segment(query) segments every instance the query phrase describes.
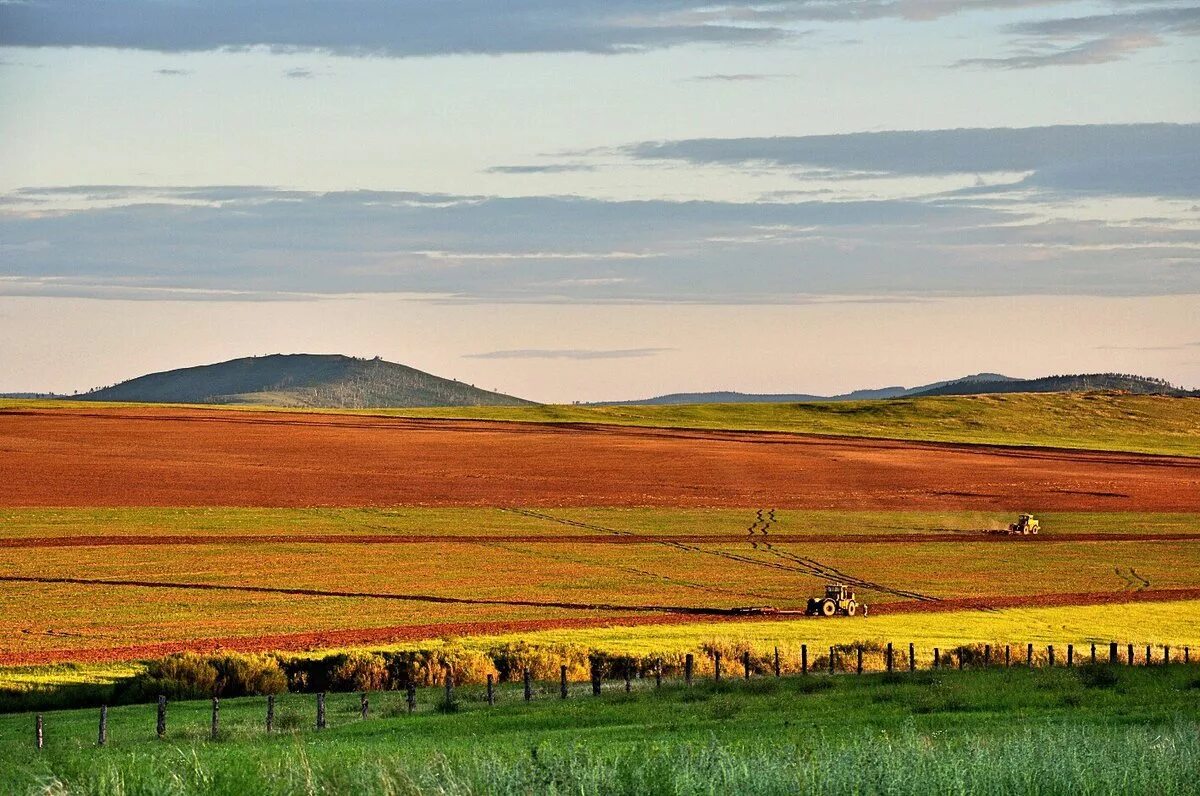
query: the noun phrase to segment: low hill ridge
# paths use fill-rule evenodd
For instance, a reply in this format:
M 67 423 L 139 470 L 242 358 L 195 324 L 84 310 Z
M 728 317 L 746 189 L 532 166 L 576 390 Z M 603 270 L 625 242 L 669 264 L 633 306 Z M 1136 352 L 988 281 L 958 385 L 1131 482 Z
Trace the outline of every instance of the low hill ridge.
M 730 391 L 675 393 L 631 401 L 599 402 L 591 405 L 602 406 L 626 405 L 637 406 L 724 403 L 778 403 L 833 402 L 884 399 L 921 396 L 990 394 L 996 393 L 1117 391 L 1138 394 L 1160 394 L 1182 396 L 1197 394 L 1177 387 L 1162 379 L 1125 374 L 1106 373 L 1096 374 L 1059 375 L 1031 379 L 1020 379 L 996 373 L 979 373 L 963 377 L 909 388 L 898 386 L 857 390 L 835 395 L 795 394 L 759 394 Z
M 358 408 L 461 406 L 508 406 L 529 405 L 533 402 L 444 378 L 380 358 L 366 359 L 341 355 L 277 354 L 267 356 L 242 358 L 214 364 L 177 369 L 150 374 L 76 396 L 77 400 L 167 403 L 252 404 L 289 407 Z

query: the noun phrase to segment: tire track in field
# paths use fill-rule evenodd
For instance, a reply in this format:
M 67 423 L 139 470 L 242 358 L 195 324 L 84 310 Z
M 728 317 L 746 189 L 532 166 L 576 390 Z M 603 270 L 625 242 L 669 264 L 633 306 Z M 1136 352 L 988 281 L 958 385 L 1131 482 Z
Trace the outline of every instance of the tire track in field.
M 835 568 L 811 558 L 798 556 L 790 552 L 775 548 L 773 543 L 765 541 L 770 527 L 776 523 L 775 509 L 766 510 L 764 520 L 764 510 L 758 509 L 756 515 L 756 522 L 749 527 L 752 539 L 755 529 L 761 534 L 763 539 L 761 543 L 764 550 L 783 560 L 794 563 L 813 576 L 829 582 L 842 583 L 860 588 L 881 592 L 926 602 L 937 602 L 938 598 L 912 591 L 897 589 L 850 575 Z M 752 547 L 759 549 L 759 542 L 751 541 Z
M 850 576 L 834 568 L 811 559 L 806 559 L 786 554 L 778 556 L 790 562 L 785 564 L 726 551 L 705 549 L 696 545 L 666 540 L 654 540 L 657 543 L 687 552 L 704 554 L 754 566 L 807 575 L 829 582 L 848 582 L 863 588 L 926 602 L 936 602 L 940 598 L 909 591 L 896 589 Z M 503 510 L 533 518 L 540 519 L 585 529 L 605 532 L 624 537 L 639 538 L 639 534 L 603 526 L 560 517 L 526 509 L 507 508 Z

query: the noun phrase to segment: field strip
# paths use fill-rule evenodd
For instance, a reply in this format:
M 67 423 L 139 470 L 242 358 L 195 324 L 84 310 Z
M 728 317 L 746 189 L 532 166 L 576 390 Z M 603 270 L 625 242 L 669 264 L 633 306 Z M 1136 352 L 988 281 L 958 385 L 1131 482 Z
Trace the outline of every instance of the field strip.
M 645 605 L 619 605 L 604 603 L 581 603 L 527 600 L 473 598 L 414 594 L 324 590 L 316 589 L 206 583 L 187 583 L 132 580 L 18 576 L 0 576 L 0 582 L 136 587 L 154 589 L 176 589 L 210 591 L 225 591 L 317 597 L 388 600 L 442 604 L 475 605 L 491 605 L 593 611 L 602 610 L 609 611 L 653 613 L 669 613 L 708 616 L 730 615 L 731 609 L 679 606 Z
M 513 642 L 576 643 L 620 650 L 686 637 L 688 647 L 716 638 L 751 634 L 787 642 L 846 643 L 855 639 L 939 638 L 948 644 L 1001 638 L 1067 641 L 1069 636 L 1099 640 L 1140 637 L 1146 618 L 1130 612 L 1095 620 L 1073 609 L 1093 605 L 1103 612 L 1109 604 L 1133 602 L 1157 603 L 1193 614 L 1200 596 L 1200 588 L 1121 594 L 1090 595 L 1091 599 L 1078 603 L 1049 602 L 1038 595 L 996 600 L 1024 600 L 1023 606 L 1010 605 L 992 612 L 972 610 L 967 599 L 956 605 L 940 604 L 932 611 L 924 604 L 892 605 L 886 616 L 868 619 L 805 620 L 802 633 L 794 632 L 801 624 L 780 618 L 719 616 L 703 618 L 701 625 L 695 616 L 659 614 L 409 625 L 180 640 L 88 649 L 63 649 L 0 653 L 0 666 L 29 666 L 65 663 L 107 663 L 149 659 L 179 652 L 207 653 L 335 650 L 369 646 L 399 646 L 450 639 L 482 648 L 494 643 Z M 1176 629 L 1162 636 L 1183 644 L 1197 626 L 1189 619 L 1175 619 Z
M 0 583 L 59 584 L 209 591 L 222 591 L 330 598 L 371 599 L 446 604 L 515 606 L 590 611 L 610 611 L 714 617 L 745 616 L 744 612 L 733 608 L 660 605 L 634 605 L 456 597 L 435 595 L 349 591 L 225 584 L 59 577 L 45 577 L 0 575 Z M 1073 592 L 924 599 L 879 604 L 872 610 L 877 614 L 887 614 L 965 610 L 992 610 L 1017 607 L 1055 605 L 1096 605 L 1131 602 L 1188 600 L 1200 598 L 1200 587 L 1164 589 L 1144 589 L 1139 591 Z M 802 612 L 778 612 L 781 620 L 803 616 Z
M 234 544 L 241 545 L 297 544 L 393 545 L 454 543 L 471 544 L 517 543 L 524 544 L 596 544 L 629 545 L 682 543 L 691 544 L 738 544 L 748 541 L 745 534 L 642 534 L 623 536 L 592 534 L 526 535 L 396 534 L 229 534 L 63 535 L 59 536 L 0 538 L 0 548 L 104 547 L 111 546 L 168 545 L 193 546 Z M 1014 540 L 1006 534 L 950 531 L 941 533 L 841 534 L 770 534 L 769 542 L 814 544 L 837 543 L 870 544 L 980 543 L 1043 544 L 1086 542 L 1177 542 L 1200 541 L 1200 533 L 1062 533 Z

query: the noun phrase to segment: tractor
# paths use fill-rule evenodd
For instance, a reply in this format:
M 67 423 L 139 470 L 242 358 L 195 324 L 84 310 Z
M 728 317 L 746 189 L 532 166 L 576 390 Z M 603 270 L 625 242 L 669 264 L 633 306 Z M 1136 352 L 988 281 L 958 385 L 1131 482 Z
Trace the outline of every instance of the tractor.
M 1040 521 L 1030 514 L 1021 514 L 1016 522 L 1008 525 L 1008 533 L 1011 535 L 1019 535 L 1023 536 L 1032 535 L 1038 535 L 1040 528 Z
M 808 602 L 807 614 L 813 616 L 832 617 L 838 615 L 853 616 L 857 614 L 859 606 L 854 592 L 848 590 L 844 584 L 828 584 L 825 588 L 825 596 L 820 598 L 810 598 Z

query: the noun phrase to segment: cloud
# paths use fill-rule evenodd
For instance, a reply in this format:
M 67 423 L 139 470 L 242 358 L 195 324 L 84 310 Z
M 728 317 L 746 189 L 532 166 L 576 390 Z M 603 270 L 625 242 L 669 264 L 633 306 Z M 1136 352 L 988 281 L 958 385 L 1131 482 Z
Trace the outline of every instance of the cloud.
M 1026 69 L 1057 65 L 1088 65 L 1101 64 L 1121 60 L 1131 53 L 1161 45 L 1163 40 L 1154 34 L 1131 33 L 1087 41 L 1073 46 L 1041 48 L 1004 57 L 964 59 L 956 62 L 955 66 L 972 66 L 1009 69 Z
M 591 172 L 596 170 L 596 165 L 567 163 L 558 163 L 556 164 L 532 165 L 498 165 L 486 169 L 487 173 L 520 175 L 529 174 L 550 174 L 580 172 Z
M 170 52 L 233 50 L 262 47 L 281 52 L 318 51 L 345 55 L 403 57 L 472 53 L 479 54 L 554 52 L 626 53 L 690 44 L 754 45 L 795 39 L 807 33 L 796 26 L 814 23 L 852 23 L 889 18 L 920 24 L 961 13 L 1062 5 L 1068 0 L 745 0 L 504 0 L 353 0 L 124 0 L 115 3 L 92 0 L 39 0 L 35 2 L 0 2 L 0 46 L 57 47 L 108 47 Z M 1187 21 L 1171 22 L 1172 14 L 1185 18 L 1187 9 L 1165 9 L 1156 23 L 1153 11 L 1113 14 L 1126 24 L 1187 26 Z
M 1200 195 L 1200 124 L 1133 124 L 874 132 L 816 136 L 724 139 L 691 139 L 639 143 L 623 148 L 625 154 L 637 160 L 681 161 L 695 165 L 721 165 L 744 168 L 776 168 L 799 172 L 811 180 L 868 175 L 901 177 L 996 173 L 1026 174 L 1022 181 L 1003 187 L 1005 191 L 1016 187 L 1068 192 L 1184 197 Z M 958 192 L 962 195 L 996 193 L 996 187 L 983 186 Z
M 283 52 L 322 51 L 346 55 L 423 56 L 465 53 L 591 52 L 610 53 L 647 50 L 689 43 L 758 43 L 790 37 L 791 33 L 777 24 L 754 24 L 754 4 L 746 0 L 731 2 L 730 13 L 714 13 L 703 0 L 513 0 L 501 3 L 484 0 L 357 0 L 351 4 L 341 0 L 127 0 L 117 3 L 90 0 L 44 0 L 34 3 L 0 3 L 0 46 L 93 46 L 177 52 L 241 49 L 260 46 Z M 807 2 L 784 2 L 801 8 Z
M 641 358 L 657 356 L 663 353 L 676 350 L 672 348 L 649 347 L 645 348 L 619 349 L 528 349 L 502 350 L 463 355 L 465 358 L 482 359 L 560 359 L 583 360 Z
M 315 75 L 312 70 L 305 68 L 292 68 L 284 71 L 284 76 L 291 79 L 312 79 Z
M 946 295 L 1082 294 L 1121 295 L 1200 293 L 1200 231 L 1185 225 L 1042 221 L 1021 207 L 991 208 L 955 201 L 809 201 L 749 203 L 702 201 L 614 201 L 561 196 L 489 197 L 378 191 L 313 192 L 244 186 L 183 186 L 156 190 L 142 185 L 24 189 L 19 196 L 47 201 L 30 209 L 0 205 L 0 238 L 7 246 L 0 260 L 0 293 L 74 292 L 157 291 L 165 298 L 218 297 L 223 290 L 242 295 L 286 294 L 417 293 L 456 301 L 786 303 L 810 302 L 812 295 L 868 296 L 894 300 Z
M 155 70 L 155 73 L 164 76 L 184 76 L 192 74 L 192 70 L 175 68 L 162 68 Z
M 699 75 L 686 79 L 692 82 L 754 82 L 771 80 L 792 77 L 796 76 L 792 74 L 743 73 L 735 73 L 731 74 L 715 74 Z
M 1108 63 L 1124 59 L 1131 53 L 1163 45 L 1169 35 L 1200 36 L 1200 7 L 1168 7 L 1141 8 L 1130 12 L 1030 21 L 1010 25 L 1006 30 L 1020 42 L 1019 50 L 1007 56 L 965 59 L 958 62 L 954 66 L 1012 69 L 1026 69 L 1060 65 L 1078 66 Z

